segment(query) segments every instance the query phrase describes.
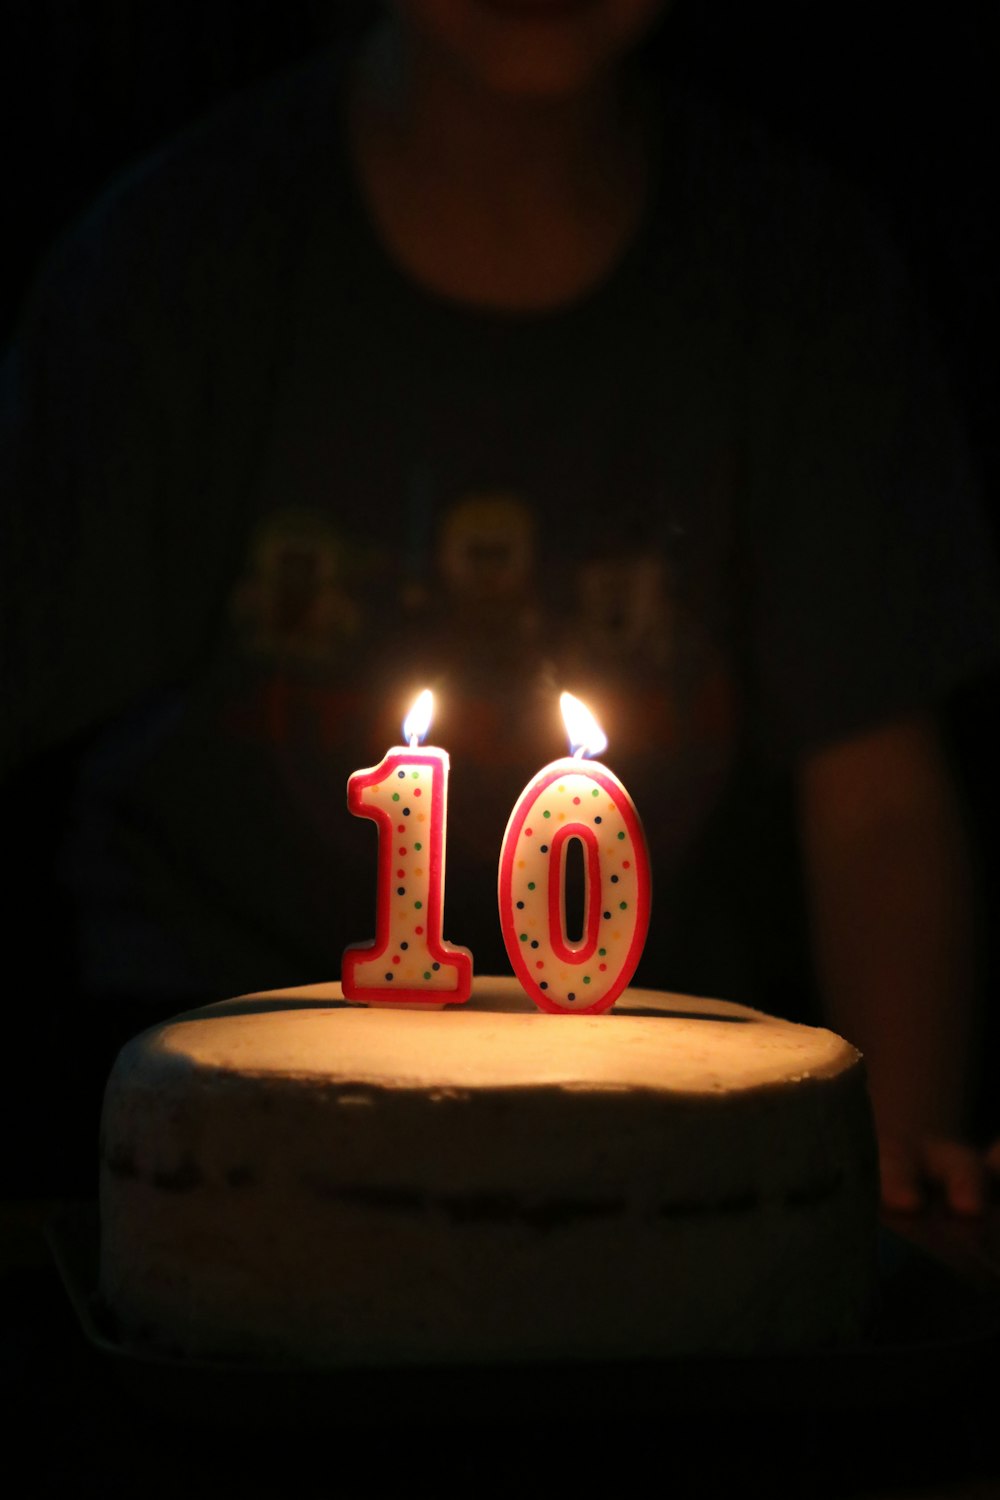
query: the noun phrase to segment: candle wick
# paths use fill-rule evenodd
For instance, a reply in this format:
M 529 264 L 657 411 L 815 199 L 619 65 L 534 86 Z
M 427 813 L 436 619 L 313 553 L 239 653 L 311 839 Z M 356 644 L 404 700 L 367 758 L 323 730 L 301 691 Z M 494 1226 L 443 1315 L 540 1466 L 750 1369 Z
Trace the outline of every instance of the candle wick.
M 409 748 L 414 749 L 419 748 L 419 737 L 416 735 L 411 735 L 409 739 Z

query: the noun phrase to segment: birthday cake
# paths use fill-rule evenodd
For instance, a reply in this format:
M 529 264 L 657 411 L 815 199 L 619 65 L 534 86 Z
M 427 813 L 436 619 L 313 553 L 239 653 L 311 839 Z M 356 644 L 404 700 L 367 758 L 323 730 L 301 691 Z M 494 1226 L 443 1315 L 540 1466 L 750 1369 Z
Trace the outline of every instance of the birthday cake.
M 628 989 L 609 1015 L 567 1017 L 538 1013 L 513 979 L 480 979 L 468 1006 L 426 1011 L 346 1006 L 335 983 L 244 998 L 190 1012 L 135 1038 L 120 1053 L 106 1089 L 101 1152 L 101 1292 L 126 1343 L 191 1357 L 344 1365 L 625 1357 L 777 1351 L 849 1344 L 862 1334 L 873 1302 L 877 1180 L 873 1129 L 860 1055 L 829 1031 L 793 1025 L 733 1004 Z

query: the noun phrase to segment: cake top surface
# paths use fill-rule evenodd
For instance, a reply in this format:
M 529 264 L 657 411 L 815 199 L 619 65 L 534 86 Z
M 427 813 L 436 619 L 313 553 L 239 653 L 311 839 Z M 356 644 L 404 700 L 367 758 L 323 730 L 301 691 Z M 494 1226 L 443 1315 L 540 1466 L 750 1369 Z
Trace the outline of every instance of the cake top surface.
M 768 1087 L 839 1074 L 859 1061 L 858 1051 L 832 1032 L 779 1020 L 738 1004 L 637 989 L 626 990 L 614 1010 L 604 1015 L 551 1015 L 538 1012 L 514 978 L 477 978 L 469 1004 L 433 1010 L 346 1005 L 337 982 L 240 997 L 183 1014 L 133 1039 L 120 1054 L 118 1070 L 140 1069 L 149 1080 L 180 1068 L 217 1074 L 309 1078 L 329 1083 L 365 1083 L 393 1089 L 550 1087 L 617 1090 L 646 1089 L 705 1095 Z

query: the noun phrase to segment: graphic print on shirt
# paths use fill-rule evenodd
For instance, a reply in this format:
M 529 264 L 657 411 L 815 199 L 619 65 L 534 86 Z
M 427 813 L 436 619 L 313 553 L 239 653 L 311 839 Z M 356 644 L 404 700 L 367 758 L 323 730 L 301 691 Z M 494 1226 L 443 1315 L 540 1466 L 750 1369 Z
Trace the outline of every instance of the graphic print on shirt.
M 439 700 L 433 738 L 448 747 L 454 768 L 449 839 L 458 863 L 480 864 L 498 845 L 510 801 L 530 771 L 564 750 L 557 691 L 567 685 L 589 700 L 609 729 L 614 763 L 638 790 L 648 786 L 679 850 L 688 841 L 724 777 L 733 737 L 731 692 L 725 661 L 700 622 L 689 617 L 673 574 L 678 566 L 659 549 L 616 546 L 594 554 L 586 546 L 571 553 L 526 498 L 512 490 L 485 487 L 460 494 L 410 531 L 426 531 L 426 546 L 408 549 L 339 531 L 331 518 L 293 509 L 265 515 L 251 540 L 244 570 L 231 595 L 231 616 L 247 673 L 244 693 L 227 709 L 227 733 L 269 747 L 280 758 L 284 791 L 304 820 L 330 798 L 330 767 L 345 755 L 351 768 L 377 759 L 398 738 L 400 710 L 416 687 L 431 685 Z

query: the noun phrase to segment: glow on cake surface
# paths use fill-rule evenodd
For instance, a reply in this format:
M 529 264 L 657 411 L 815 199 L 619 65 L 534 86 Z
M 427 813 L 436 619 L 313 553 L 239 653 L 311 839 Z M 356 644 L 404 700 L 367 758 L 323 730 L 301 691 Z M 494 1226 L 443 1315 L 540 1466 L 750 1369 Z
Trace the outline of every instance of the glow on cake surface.
M 177 1018 L 157 1033 L 151 1056 L 183 1058 L 189 1067 L 238 1068 L 243 1072 L 376 1082 L 384 1088 L 544 1086 L 631 1089 L 655 1088 L 695 1094 L 772 1086 L 797 1077 L 826 1077 L 858 1059 L 856 1050 L 832 1032 L 782 1021 L 734 1003 L 629 989 L 610 1016 L 563 1016 L 540 1013 L 513 978 L 478 980 L 471 1003 L 446 1010 L 347 1006 L 336 982 L 242 997 L 199 1011 L 196 1019 Z M 337 1007 L 335 1025 L 330 1025 L 330 1007 Z

